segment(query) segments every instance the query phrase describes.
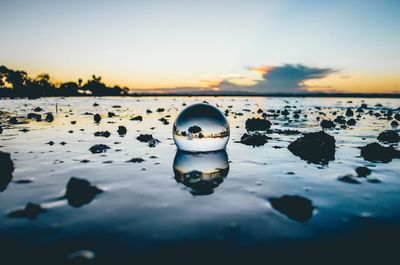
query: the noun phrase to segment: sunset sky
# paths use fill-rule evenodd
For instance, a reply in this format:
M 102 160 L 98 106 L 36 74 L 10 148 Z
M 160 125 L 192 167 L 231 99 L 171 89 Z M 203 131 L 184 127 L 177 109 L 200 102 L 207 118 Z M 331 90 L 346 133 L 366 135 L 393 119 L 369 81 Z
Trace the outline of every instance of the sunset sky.
M 393 0 L 337 1 L 268 1 L 236 0 L 168 1 L 145 0 L 141 1 L 39 1 L 0 0 L 0 64 L 15 69 L 25 70 L 32 76 L 45 72 L 50 74 L 54 82 L 75 81 L 79 78 L 88 79 L 92 74 L 101 75 L 108 86 L 116 84 L 134 89 L 164 89 L 168 91 L 197 89 L 219 91 L 294 92 L 318 91 L 331 92 L 371 92 L 400 93 L 400 1 Z

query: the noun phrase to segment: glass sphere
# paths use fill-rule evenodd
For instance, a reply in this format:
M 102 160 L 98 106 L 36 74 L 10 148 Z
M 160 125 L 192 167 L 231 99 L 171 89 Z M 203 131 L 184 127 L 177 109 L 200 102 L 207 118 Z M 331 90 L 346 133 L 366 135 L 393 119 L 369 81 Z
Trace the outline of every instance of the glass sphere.
M 191 153 L 178 150 L 175 157 L 173 167 L 176 182 L 184 184 L 193 195 L 208 195 L 213 193 L 215 188 L 219 186 L 227 176 L 229 171 L 229 163 L 227 154 L 225 150 L 221 150 L 213 152 Z
M 173 137 L 178 149 L 190 152 L 205 152 L 221 150 L 225 148 L 229 139 L 230 131 L 228 122 L 222 112 L 215 107 L 211 105 L 203 103 L 199 103 L 186 107 L 178 116 L 173 127 Z

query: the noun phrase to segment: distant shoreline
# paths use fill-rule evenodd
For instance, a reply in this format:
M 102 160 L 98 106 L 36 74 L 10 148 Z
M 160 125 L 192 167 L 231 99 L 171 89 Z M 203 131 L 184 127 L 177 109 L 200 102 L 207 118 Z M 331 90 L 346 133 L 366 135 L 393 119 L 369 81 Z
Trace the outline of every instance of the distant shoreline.
M 120 95 L 86 95 L 88 94 L 65 96 L 58 95 L 40 96 L 43 97 L 286 97 L 315 98 L 378 98 L 400 98 L 400 94 L 374 93 L 308 93 L 264 93 L 260 94 L 248 93 L 225 93 L 221 94 L 209 93 L 130 93 L 132 94 Z M 11 99 L 26 98 L 35 99 L 41 97 L 1 97 L 0 95 L 0 99 Z

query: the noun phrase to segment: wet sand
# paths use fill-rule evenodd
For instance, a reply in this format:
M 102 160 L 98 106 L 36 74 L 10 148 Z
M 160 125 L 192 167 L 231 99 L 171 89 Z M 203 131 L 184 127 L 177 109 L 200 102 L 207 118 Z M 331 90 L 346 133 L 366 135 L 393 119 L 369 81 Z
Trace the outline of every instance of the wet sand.
M 19 263 L 66 264 L 83 261 L 92 264 L 128 264 L 149 262 L 201 263 L 288 262 L 382 262 L 396 256 L 396 241 L 400 234 L 400 162 L 396 152 L 400 150 L 395 135 L 379 135 L 386 130 L 400 132 L 395 123 L 400 105 L 399 99 L 325 98 L 202 97 L 146 97 L 140 98 L 105 97 L 99 98 L 0 99 L 1 123 L 0 150 L 3 154 L 0 184 L 0 245 L 4 264 Z M 187 105 L 208 101 L 227 115 L 231 134 L 225 153 L 215 153 L 209 156 L 178 153 L 172 138 L 172 126 L 177 115 Z M 323 119 L 324 132 L 335 139 L 333 149 L 329 147 L 331 138 L 322 136 L 328 144 L 311 155 L 303 153 L 315 147 L 304 134 L 320 132 Z M 378 148 L 367 154 L 362 152 L 369 143 L 379 143 Z M 246 120 L 264 117 L 271 123 Z M 194 176 L 188 174 L 194 171 L 201 172 Z M 316 148 L 321 148 L 319 139 Z

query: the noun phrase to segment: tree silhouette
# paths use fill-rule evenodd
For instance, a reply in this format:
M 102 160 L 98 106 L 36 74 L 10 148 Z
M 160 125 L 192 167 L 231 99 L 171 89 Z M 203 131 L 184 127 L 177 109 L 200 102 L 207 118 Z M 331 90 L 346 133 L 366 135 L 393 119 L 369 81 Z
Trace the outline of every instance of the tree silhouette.
M 44 73 L 39 75 L 34 79 L 30 78 L 25 71 L 15 70 L 10 69 L 5 66 L 0 66 L 0 97 L 25 97 L 32 98 L 48 96 L 82 96 L 86 95 L 99 96 L 109 96 L 128 95 L 128 89 L 117 86 L 111 87 L 106 86 L 101 80 L 101 76 L 92 75 L 92 79 L 90 79 L 84 85 L 82 79 L 78 79 L 78 83 L 72 82 L 66 82 L 59 85 L 52 83 L 49 74 Z

